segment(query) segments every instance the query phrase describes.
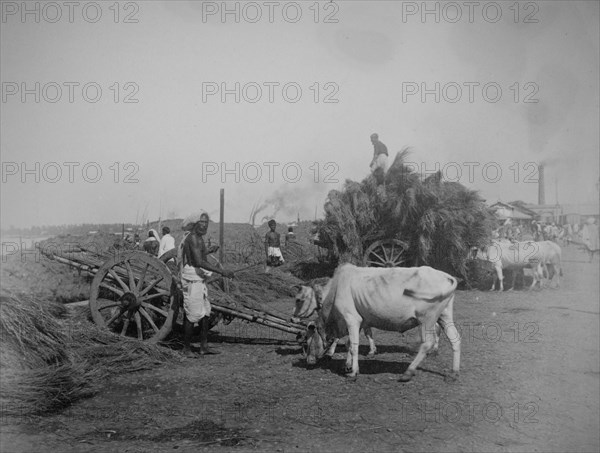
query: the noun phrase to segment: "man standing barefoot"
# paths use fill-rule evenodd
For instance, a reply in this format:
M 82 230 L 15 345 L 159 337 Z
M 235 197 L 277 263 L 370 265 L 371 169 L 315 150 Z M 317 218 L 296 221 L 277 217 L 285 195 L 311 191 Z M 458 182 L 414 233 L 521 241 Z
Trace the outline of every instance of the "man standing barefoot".
M 191 341 L 194 323 L 199 322 L 201 330 L 201 342 L 200 355 L 221 353 L 208 347 L 207 342 L 211 309 L 207 294 L 206 279 L 214 272 L 218 273 L 227 278 L 233 278 L 234 274 L 229 270 L 216 268 L 207 261 L 207 255 L 215 250 L 207 250 L 203 237 L 207 231 L 209 220 L 208 214 L 203 214 L 191 216 L 184 220 L 182 228 L 191 232 L 184 239 L 180 247 L 181 256 L 179 260 L 180 266 L 180 274 L 184 299 L 184 355 L 188 357 L 196 356 L 191 350 Z

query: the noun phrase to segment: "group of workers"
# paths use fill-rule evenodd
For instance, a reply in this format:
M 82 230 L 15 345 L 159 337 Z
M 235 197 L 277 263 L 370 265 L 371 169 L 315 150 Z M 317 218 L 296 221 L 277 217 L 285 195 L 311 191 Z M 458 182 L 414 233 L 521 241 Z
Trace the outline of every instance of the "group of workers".
M 156 230 L 150 229 L 142 245 L 143 250 L 170 265 L 176 257 L 177 266 L 176 270 L 171 267 L 175 274 L 177 285 L 183 296 L 184 322 L 184 342 L 183 355 L 190 358 L 198 357 L 196 353 L 192 351 L 191 346 L 194 324 L 198 323 L 200 327 L 200 355 L 219 354 L 218 350 L 208 347 L 209 318 L 211 313 L 211 307 L 208 297 L 207 281 L 214 273 L 219 274 L 226 278 L 234 278 L 234 271 L 212 265 L 208 260 L 208 255 L 217 251 L 220 247 L 216 245 L 206 247 L 204 236 L 207 232 L 210 219 L 206 212 L 200 212 L 187 217 L 182 224 L 184 236 L 178 248 L 176 249 L 175 240 L 166 226 L 162 228 L 163 237 L 159 237 Z M 271 268 L 280 266 L 285 263 L 281 250 L 281 234 L 276 231 L 277 223 L 273 219 L 268 222 L 269 230 L 266 234 L 264 240 L 266 267 L 265 272 L 269 273 Z M 287 243 L 294 240 L 295 236 L 292 227 L 289 227 L 285 238 Z
M 155 229 L 150 229 L 148 233 L 148 238 L 142 243 L 142 249 L 148 253 L 154 256 L 160 257 L 169 251 L 175 248 L 175 241 L 173 237 L 170 233 L 170 228 L 166 226 L 162 228 L 162 238 L 160 237 Z

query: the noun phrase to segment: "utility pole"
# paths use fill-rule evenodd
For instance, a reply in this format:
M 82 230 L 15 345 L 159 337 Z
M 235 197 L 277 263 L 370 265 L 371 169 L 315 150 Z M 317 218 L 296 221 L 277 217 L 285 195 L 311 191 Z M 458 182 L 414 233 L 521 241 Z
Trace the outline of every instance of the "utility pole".
M 224 264 L 224 189 L 220 189 L 220 214 L 219 237 L 219 260 L 221 264 Z

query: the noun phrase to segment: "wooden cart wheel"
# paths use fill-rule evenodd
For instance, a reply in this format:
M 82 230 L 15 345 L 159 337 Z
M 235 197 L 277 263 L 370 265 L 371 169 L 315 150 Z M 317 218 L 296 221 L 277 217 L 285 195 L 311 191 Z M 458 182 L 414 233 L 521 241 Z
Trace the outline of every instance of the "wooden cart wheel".
M 177 297 L 171 297 L 172 276 L 167 266 L 156 258 L 142 251 L 134 251 L 121 254 L 107 261 L 100 267 L 91 284 L 90 299 L 90 310 L 95 323 L 123 336 L 130 336 L 142 340 L 159 341 L 164 339 L 171 330 L 173 320 L 177 315 L 179 305 Z
M 363 258 L 367 267 L 400 267 L 406 262 L 405 249 L 405 245 L 402 241 L 395 239 L 389 239 L 385 240 L 377 240 L 368 247 Z

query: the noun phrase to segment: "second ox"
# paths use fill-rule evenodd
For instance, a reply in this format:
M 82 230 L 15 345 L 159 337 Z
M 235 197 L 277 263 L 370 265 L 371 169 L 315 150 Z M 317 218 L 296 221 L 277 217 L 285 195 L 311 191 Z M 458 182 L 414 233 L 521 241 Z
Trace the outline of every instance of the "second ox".
M 403 332 L 420 325 L 422 343 L 416 356 L 405 372 L 400 376 L 400 381 L 408 381 L 416 374 L 416 369 L 425 357 L 437 344 L 438 337 L 435 326 L 439 323 L 452 343 L 453 361 L 452 373 L 446 377 L 454 380 L 458 377 L 460 362 L 460 336 L 453 322 L 453 303 L 457 280 L 448 274 L 426 266 L 413 268 L 362 268 L 343 263 L 336 271 L 331 281 L 322 288 L 320 308 L 316 303 L 314 310 L 319 309 L 316 321 L 309 324 L 307 330 L 307 364 L 312 365 L 325 355 L 328 343 L 349 335 L 346 369 L 349 377 L 355 377 L 359 374 L 358 359 L 359 332 L 362 327 L 369 337 L 371 327 L 381 330 Z M 298 303 L 295 315 L 302 316 L 310 314 L 299 308 L 303 305 Z
M 533 289 L 538 282 L 542 286 L 544 274 L 548 275 L 551 284 L 555 273 L 557 288 L 560 284 L 560 275 L 562 275 L 561 260 L 561 247 L 551 241 L 544 241 L 536 242 L 532 241 L 516 242 L 511 242 L 507 240 L 493 240 L 491 244 L 477 251 L 476 257 L 494 263 L 495 275 L 492 291 L 498 280 L 500 292 L 504 290 L 504 279 L 503 270 L 513 270 L 511 289 L 515 286 L 516 271 L 531 267 L 533 271 L 533 281 L 529 289 Z

